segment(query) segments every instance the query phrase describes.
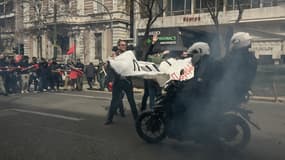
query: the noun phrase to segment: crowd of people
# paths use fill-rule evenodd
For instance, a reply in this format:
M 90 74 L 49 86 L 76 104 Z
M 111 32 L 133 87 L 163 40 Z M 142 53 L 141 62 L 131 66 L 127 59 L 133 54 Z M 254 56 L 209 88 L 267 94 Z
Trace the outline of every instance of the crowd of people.
M 100 89 L 103 90 L 108 86 L 105 83 L 106 74 L 102 70 L 103 63 L 100 63 L 99 66 L 96 66 L 91 63 L 86 66 L 78 59 L 75 61 L 70 59 L 65 63 L 58 63 L 55 58 L 48 60 L 41 58 L 32 57 L 30 63 L 28 56 L 19 55 L 11 56 L 5 56 L 2 54 L 0 54 L 0 94 L 5 95 L 13 94 L 18 93 L 40 92 L 51 91 L 57 91 L 61 89 L 65 90 L 69 89 L 81 91 L 83 88 L 83 79 L 84 75 L 86 76 L 90 89 L 92 89 L 95 82 L 95 77 L 97 77 L 97 80 L 100 84 Z

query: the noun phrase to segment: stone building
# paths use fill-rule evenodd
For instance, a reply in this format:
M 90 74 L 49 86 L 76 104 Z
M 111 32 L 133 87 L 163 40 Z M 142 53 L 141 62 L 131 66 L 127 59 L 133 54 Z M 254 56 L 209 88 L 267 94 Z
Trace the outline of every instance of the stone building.
M 77 59 L 79 58 L 86 64 L 90 62 L 98 63 L 99 59 L 105 60 L 111 53 L 112 46 L 115 46 L 118 39 L 125 39 L 130 36 L 128 31 L 129 25 L 129 18 L 127 9 L 128 3 L 124 0 L 31 0 L 29 1 L 23 1 L 23 19 L 24 27 L 23 38 L 25 55 L 37 57 L 51 58 L 56 57 L 60 60 L 65 60 L 69 58 Z M 75 50 L 74 54 L 67 56 L 66 54 L 69 48 L 73 46 L 75 43 Z
M 21 13 L 22 13 L 22 9 L 20 5 L 17 5 L 18 0 L 0 0 L 0 53 L 3 53 L 7 55 L 13 55 L 14 51 L 18 53 L 22 52 L 23 46 L 23 40 L 20 33 L 23 31 L 23 25 Z

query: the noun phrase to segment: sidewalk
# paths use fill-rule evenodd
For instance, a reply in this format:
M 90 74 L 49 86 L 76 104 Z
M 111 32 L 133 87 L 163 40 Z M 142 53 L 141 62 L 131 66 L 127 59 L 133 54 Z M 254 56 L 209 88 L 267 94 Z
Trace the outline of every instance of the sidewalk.
M 92 90 L 88 89 L 89 88 L 88 84 L 83 84 L 83 90 L 86 91 L 95 92 L 99 92 L 112 93 L 110 92 L 106 89 L 103 91 L 99 89 L 99 85 L 97 84 L 94 85 Z M 143 94 L 143 92 L 144 90 L 139 88 L 135 88 L 133 89 L 134 93 Z
M 283 96 L 277 98 L 277 99 L 276 101 L 275 97 L 263 96 L 250 96 L 250 100 L 260 101 L 273 102 L 285 103 L 285 97 Z M 83 85 L 83 89 L 84 91 L 95 92 L 99 92 L 112 93 L 106 90 L 105 91 L 101 91 L 100 92 L 99 87 L 98 83 L 94 85 L 94 89 L 92 90 L 86 89 L 90 87 L 86 84 Z M 143 91 L 145 90 L 138 88 L 134 88 L 134 92 L 139 94 L 143 94 Z
M 285 97 L 277 97 L 277 99 L 274 98 L 276 97 L 271 97 L 257 96 L 251 96 L 250 99 L 251 100 L 263 101 L 272 102 L 276 102 L 277 104 L 277 102 L 281 103 L 285 103 Z

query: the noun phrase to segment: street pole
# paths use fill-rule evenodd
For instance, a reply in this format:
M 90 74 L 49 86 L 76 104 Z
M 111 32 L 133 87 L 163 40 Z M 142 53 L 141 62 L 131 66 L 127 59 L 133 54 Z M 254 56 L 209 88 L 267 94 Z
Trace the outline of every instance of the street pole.
M 76 61 L 76 45 L 77 47 L 76 40 L 76 34 L 74 34 L 74 43 L 75 47 L 74 52 L 74 58 L 75 56 L 74 60 Z
M 7 22 L 6 21 L 6 0 L 4 0 L 4 6 L 3 10 L 4 14 L 4 21 L 3 34 L 3 40 L 5 39 L 6 31 Z M 7 45 L 6 46 L 2 45 L 3 47 L 3 51 L 5 51 Z M 1 42 L 3 45 L 3 41 Z M 7 42 L 5 43 L 7 44 Z
M 57 6 L 56 2 L 57 4 L 56 0 L 54 0 L 54 7 L 53 5 L 54 9 L 54 13 L 53 18 L 54 25 L 53 40 L 53 47 L 54 57 L 52 58 L 57 58 Z
M 134 36 L 134 0 L 130 0 L 130 38 L 132 38 L 133 40 Z

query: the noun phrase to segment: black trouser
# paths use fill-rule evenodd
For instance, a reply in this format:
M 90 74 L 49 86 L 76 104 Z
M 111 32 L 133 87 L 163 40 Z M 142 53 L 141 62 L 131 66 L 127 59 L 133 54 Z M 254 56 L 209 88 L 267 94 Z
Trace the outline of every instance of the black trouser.
M 0 93 L 5 94 L 7 94 L 5 86 L 5 80 L 4 75 L 1 75 L 0 73 Z
M 92 86 L 93 82 L 94 77 L 87 77 L 87 81 L 88 81 L 89 88 L 94 88 L 92 87 L 93 85 Z
M 40 80 L 39 85 L 39 91 L 43 91 L 44 89 L 48 89 L 48 77 L 45 75 L 40 75 L 39 80 Z
M 18 82 L 20 81 L 19 77 L 16 72 L 8 72 L 7 79 L 6 77 L 6 82 L 8 90 L 5 91 L 8 91 L 10 93 L 16 93 L 20 91 L 19 88 Z
M 141 107 L 141 111 L 145 110 L 146 109 L 147 101 L 147 100 L 149 96 L 149 90 L 147 89 L 149 89 L 147 80 L 144 80 L 144 93 L 142 98 Z
M 141 111 L 144 111 L 145 110 L 147 105 L 147 100 L 149 96 L 149 105 L 151 109 L 155 106 L 155 98 L 162 93 L 161 92 L 161 91 L 158 84 L 153 80 L 144 80 L 144 93 L 141 104 Z
M 118 107 L 118 111 L 123 117 L 125 115 L 124 111 L 125 113 L 124 108 L 123 102 L 124 94 L 122 91 L 121 95 L 121 99 L 119 103 L 117 109 Z M 117 110 L 116 109 L 116 111 L 117 111 Z M 116 115 L 116 112 L 115 113 Z
M 51 89 L 55 89 L 55 86 L 57 90 L 59 90 L 60 82 L 60 77 L 59 73 L 52 73 L 50 79 L 50 85 Z
M 34 91 L 37 91 L 38 89 L 38 81 L 37 74 L 34 72 L 32 72 L 31 76 L 30 74 L 29 85 L 29 91 L 31 87 L 31 84 L 34 83 Z
M 111 104 L 109 110 L 107 119 L 108 121 L 112 121 L 114 114 L 115 113 L 117 108 L 122 102 L 122 92 L 123 90 L 126 94 L 128 101 L 130 105 L 133 116 L 133 117 L 136 121 L 138 115 L 136 106 L 134 98 L 133 90 L 133 86 L 131 81 L 129 80 L 123 79 L 125 80 L 119 80 L 115 81 L 113 85 L 112 96 Z

